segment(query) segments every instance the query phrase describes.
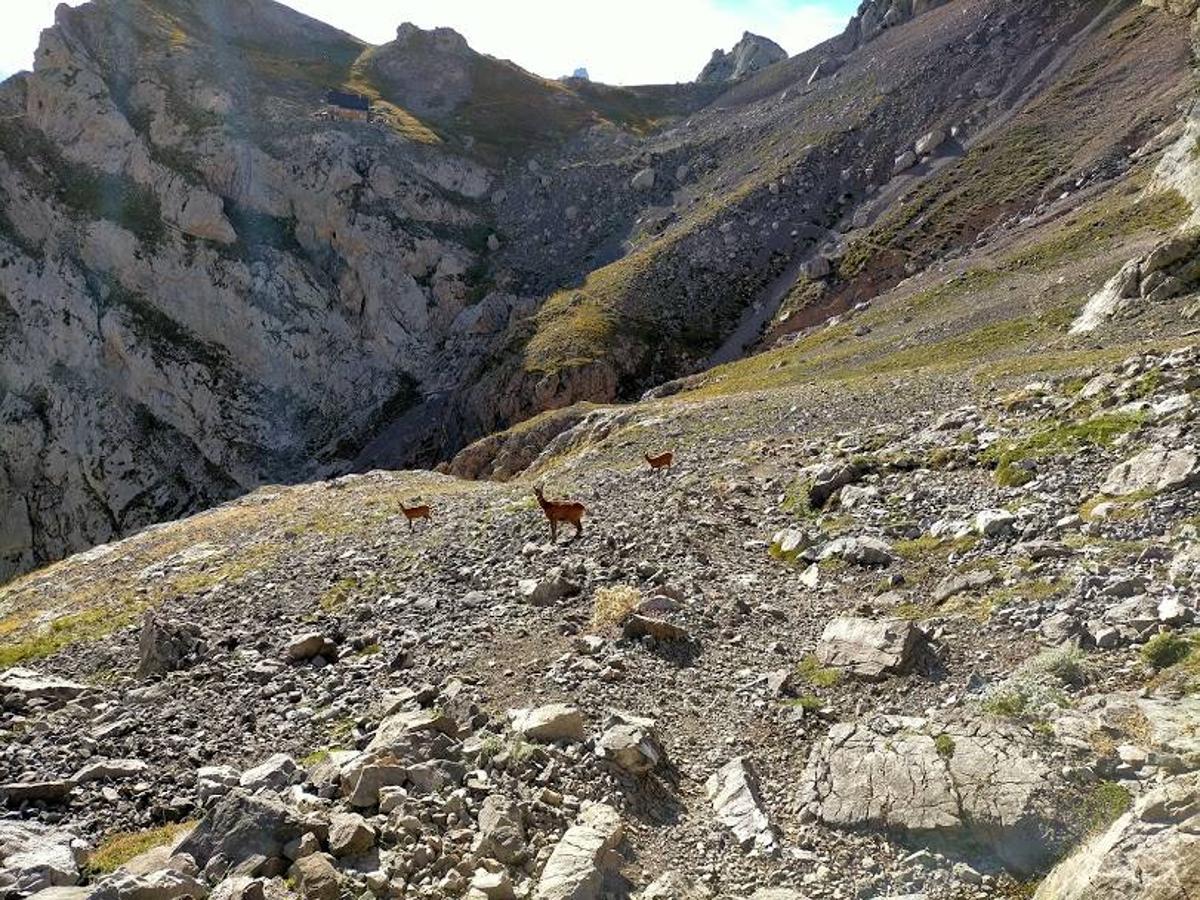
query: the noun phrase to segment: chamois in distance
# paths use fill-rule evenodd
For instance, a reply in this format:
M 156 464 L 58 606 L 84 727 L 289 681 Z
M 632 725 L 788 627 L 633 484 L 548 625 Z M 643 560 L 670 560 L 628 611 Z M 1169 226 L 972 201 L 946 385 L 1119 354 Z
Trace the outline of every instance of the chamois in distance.
M 424 519 L 432 526 L 431 508 L 428 504 L 423 504 L 411 507 L 405 506 L 404 501 L 400 500 L 400 507 L 408 521 L 411 531 L 415 531 L 415 521 L 419 519 Z
M 669 450 L 652 457 L 644 453 L 645 460 L 656 473 L 661 473 L 673 466 L 674 454 L 674 450 Z
M 556 542 L 558 525 L 560 522 L 573 524 L 576 530 L 571 542 L 578 539 L 583 533 L 582 519 L 586 512 L 584 505 L 578 502 L 551 501 L 545 498 L 543 486 L 538 484 L 534 489 L 534 493 L 550 525 L 552 543 Z

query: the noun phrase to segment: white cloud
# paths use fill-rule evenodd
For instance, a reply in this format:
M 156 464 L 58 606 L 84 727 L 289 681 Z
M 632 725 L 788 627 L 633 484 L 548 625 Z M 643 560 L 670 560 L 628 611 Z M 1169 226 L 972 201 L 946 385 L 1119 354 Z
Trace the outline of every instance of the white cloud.
M 740 0 L 740 7 L 716 0 L 613 0 L 571 4 L 556 0 L 287 0 L 288 5 L 376 44 L 390 41 L 401 21 L 412 21 L 423 27 L 448 26 L 462 32 L 475 49 L 510 60 L 545 77 L 558 77 L 585 65 L 594 79 L 616 84 L 663 83 L 693 80 L 715 47 L 729 48 L 745 29 L 770 36 L 793 55 L 842 29 L 846 14 L 833 11 L 834 0 Z M 0 35 L 0 71 L 11 72 L 30 67 L 40 30 L 52 23 L 56 0 L 6 0 L 5 27 Z M 68 0 L 70 5 L 79 5 L 84 0 Z

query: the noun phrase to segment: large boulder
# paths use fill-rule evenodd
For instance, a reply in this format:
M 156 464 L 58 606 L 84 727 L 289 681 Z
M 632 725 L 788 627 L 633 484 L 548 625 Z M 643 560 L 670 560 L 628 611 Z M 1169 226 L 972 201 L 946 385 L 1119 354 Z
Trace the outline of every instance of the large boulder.
M 1178 900 L 1200 895 L 1200 772 L 1170 779 L 1139 799 L 1132 809 L 1056 867 L 1041 884 L 1034 896 L 1035 900 Z
M 877 680 L 889 675 L 905 673 L 911 669 L 924 634 L 908 620 L 874 620 L 862 618 L 840 617 L 828 623 L 816 648 L 816 656 L 825 665 L 834 667 L 863 678 Z
M 144 873 L 120 869 L 96 883 L 88 900 L 181 900 L 188 898 L 198 900 L 208 895 L 207 887 L 191 875 L 170 869 L 165 869 Z
M 801 781 L 801 797 L 813 817 L 831 828 L 874 828 L 963 855 L 978 852 L 993 854 L 1016 873 L 1032 873 L 1046 864 L 1069 836 L 1058 811 L 1068 805 L 1056 794 L 1059 785 L 1048 764 L 1030 746 L 1024 730 L 996 721 L 933 721 L 921 718 L 880 716 L 864 722 L 836 724 L 811 754 Z
M 549 743 L 560 741 L 578 743 L 584 741 L 584 723 L 582 715 L 577 708 L 561 703 L 555 703 L 535 708 L 510 710 L 508 714 L 512 729 L 517 734 L 527 740 L 540 743 Z
M 666 753 L 655 732 L 653 720 L 616 712 L 609 718 L 595 744 L 596 755 L 611 762 L 629 774 L 637 776 L 647 775 L 666 760 Z
M 52 887 L 74 885 L 79 879 L 87 848 L 85 843 L 75 835 L 32 822 L 24 822 L 0 820 L 0 895 L 4 894 L 7 887 L 21 895 L 29 894 Z
M 599 804 L 582 811 L 575 825 L 569 828 L 555 847 L 543 870 L 534 895 L 535 900 L 598 900 L 603 895 L 606 874 L 614 868 L 611 853 L 623 838 L 623 827 L 619 814 L 610 806 Z
M 1161 445 L 1155 445 L 1114 467 L 1101 485 L 1100 490 L 1103 495 L 1119 497 L 1145 492 L 1163 492 L 1194 485 L 1200 482 L 1200 461 L 1195 450 L 1191 448 L 1171 450 Z
M 198 661 L 207 648 L 200 627 L 191 623 L 175 623 L 159 619 L 153 612 L 147 612 L 139 637 L 139 663 L 137 671 L 138 678 L 164 674 L 186 668 Z
M 730 829 L 743 848 L 762 854 L 773 854 L 779 850 L 779 838 L 762 804 L 757 776 L 748 760 L 738 756 L 710 776 L 706 783 L 706 793 L 719 820 Z
M 56 703 L 69 702 L 90 690 L 89 686 L 51 675 L 43 674 L 26 668 L 14 667 L 0 673 L 0 700 L 15 706 L 23 706 L 33 701 Z
M 282 858 L 285 846 L 312 830 L 313 826 L 296 812 L 278 801 L 259 795 L 251 795 L 239 789 L 232 791 L 216 803 L 194 830 L 177 848 L 177 852 L 189 854 L 202 868 L 218 852 L 234 865 L 256 855 L 269 858 Z
M 482 855 L 491 857 L 505 864 L 517 863 L 527 853 L 527 843 L 523 815 L 518 802 L 502 794 L 491 794 L 484 800 L 478 816 L 479 834 L 475 850 Z

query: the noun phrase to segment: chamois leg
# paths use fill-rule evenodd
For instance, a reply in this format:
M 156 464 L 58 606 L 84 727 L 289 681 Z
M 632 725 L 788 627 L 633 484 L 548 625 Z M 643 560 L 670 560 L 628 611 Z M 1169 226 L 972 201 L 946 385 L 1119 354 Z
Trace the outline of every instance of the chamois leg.
M 583 531 L 583 527 L 581 521 L 579 522 L 575 522 L 573 523 L 575 527 L 576 531 L 574 535 L 571 540 L 572 543 L 577 540 L 582 536 Z
M 551 519 L 550 522 L 551 540 L 552 544 L 556 543 L 557 535 L 557 524 L 555 520 Z
M 415 528 L 414 523 L 412 519 L 408 519 L 408 523 L 410 527 L 410 533 L 414 532 Z

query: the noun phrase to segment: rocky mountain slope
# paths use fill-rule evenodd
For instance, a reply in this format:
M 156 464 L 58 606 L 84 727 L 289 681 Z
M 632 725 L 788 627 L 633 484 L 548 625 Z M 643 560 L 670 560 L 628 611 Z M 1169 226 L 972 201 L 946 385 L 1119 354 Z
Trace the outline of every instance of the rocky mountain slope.
M 381 150 L 431 165 L 449 152 L 489 180 L 477 207 L 439 191 L 438 202 L 480 215 L 491 295 L 459 314 L 479 343 L 428 393 L 306 484 L 263 487 L 213 509 L 88 550 L 0 588 L 0 900 L 342 897 L 595 898 L 1184 900 L 1200 892 L 1200 592 L 1200 493 L 1196 126 L 1187 29 L 1195 4 L 977 2 L 865 4 L 842 38 L 704 97 L 704 88 L 622 93 L 622 103 L 698 104 L 672 125 L 615 123 L 610 88 L 571 83 L 560 107 L 607 119 L 503 148 L 470 94 L 427 96 L 405 61 L 419 53 L 452 84 L 479 63 L 453 34 L 402 30 L 395 48 L 360 48 L 356 72 L 412 94 L 397 110 L 434 135 L 418 148 L 377 122 Z M 509 421 L 434 470 L 338 474 L 343 457 L 368 467 L 413 446 L 433 413 L 448 447 Z M 553 544 L 532 488 L 586 505 L 582 536 Z M 369 126 L 315 117 L 308 140 Z M 410 525 L 399 506 L 429 504 L 433 519 Z M 654 473 L 644 457 L 669 448 L 675 465 Z M 342 40 L 308 22 L 296 41 Z M 594 270 L 579 287 L 553 290 L 577 268 Z M 162 444 L 130 447 L 131 472 Z
M 375 48 L 268 1 L 142 0 L 135 4 L 98 1 L 60 13 L 43 38 L 33 71 L 5 83 L 1 184 L 5 217 L 0 317 L 0 572 L 9 574 L 272 482 L 292 482 L 355 470 L 446 460 L 470 440 L 572 402 L 632 399 L 658 384 L 740 356 L 766 329 L 769 341 L 852 306 L 1065 192 L 1123 176 L 1133 152 L 1175 120 L 1189 80 L 1187 35 L 1166 15 L 1129 2 L 865 4 L 840 38 L 732 83 L 617 89 L 578 80 L 552 83 L 470 50 L 456 33 L 401 27 L 394 42 Z M 371 98 L 372 121 L 359 121 L 324 102 L 331 88 Z

